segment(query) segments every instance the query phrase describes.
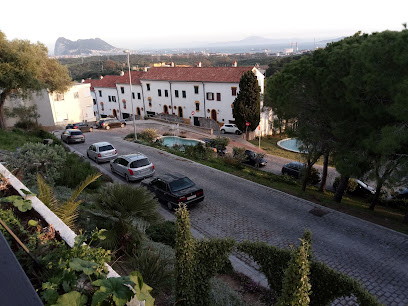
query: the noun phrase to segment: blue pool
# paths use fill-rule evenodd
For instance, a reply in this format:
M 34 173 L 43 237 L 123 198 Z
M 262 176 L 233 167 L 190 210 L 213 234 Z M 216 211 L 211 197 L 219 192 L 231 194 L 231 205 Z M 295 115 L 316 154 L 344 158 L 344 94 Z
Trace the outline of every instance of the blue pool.
M 277 144 L 279 147 L 292 152 L 300 153 L 300 147 L 302 144 L 303 143 L 295 138 L 286 138 L 288 139 L 284 139 L 278 142 Z
M 163 145 L 170 147 L 175 146 L 173 145 L 188 146 L 194 146 L 199 143 L 205 143 L 201 141 L 193 139 L 183 138 L 175 136 L 164 136 L 160 138 L 163 142 Z

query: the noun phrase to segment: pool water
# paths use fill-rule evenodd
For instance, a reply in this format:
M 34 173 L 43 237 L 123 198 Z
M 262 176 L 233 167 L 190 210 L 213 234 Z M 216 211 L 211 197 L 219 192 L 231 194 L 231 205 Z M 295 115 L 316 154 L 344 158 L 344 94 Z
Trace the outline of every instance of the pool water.
M 300 147 L 302 146 L 302 142 L 298 140 L 295 138 L 288 138 L 282 140 L 277 143 L 278 146 L 286 150 L 298 153 L 300 153 Z
M 173 147 L 174 145 L 187 146 L 194 146 L 199 143 L 203 143 L 202 141 L 193 139 L 183 138 L 175 136 L 164 136 L 160 138 L 163 142 L 163 145 L 170 147 Z

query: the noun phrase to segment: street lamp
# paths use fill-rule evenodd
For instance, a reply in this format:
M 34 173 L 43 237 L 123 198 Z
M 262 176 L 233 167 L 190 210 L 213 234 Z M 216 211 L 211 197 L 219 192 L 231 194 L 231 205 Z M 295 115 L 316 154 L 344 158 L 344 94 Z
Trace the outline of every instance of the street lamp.
M 127 53 L 128 69 L 129 76 L 130 94 L 131 103 L 132 111 L 133 121 L 134 133 L 134 137 L 136 141 L 137 139 L 136 129 L 135 114 L 135 110 L 134 109 L 132 95 L 133 95 L 132 86 L 131 78 L 130 65 L 129 57 L 130 55 L 130 51 L 128 50 L 124 50 L 124 53 Z

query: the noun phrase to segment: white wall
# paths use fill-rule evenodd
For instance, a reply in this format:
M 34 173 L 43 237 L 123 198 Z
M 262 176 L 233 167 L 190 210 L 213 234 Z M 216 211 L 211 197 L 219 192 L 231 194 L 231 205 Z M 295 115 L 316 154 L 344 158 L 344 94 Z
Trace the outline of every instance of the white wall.
M 120 118 L 123 118 L 123 113 L 129 114 L 130 117 L 134 112 L 137 116 L 137 108 L 139 108 L 141 116 L 144 116 L 144 110 L 142 89 L 141 85 L 132 84 L 132 91 L 134 94 L 134 98 L 131 99 L 130 84 L 116 84 L 117 91 L 119 96 L 119 100 L 120 108 L 122 115 Z M 124 89 L 124 93 L 121 92 L 121 87 L 125 88 Z M 132 111 L 132 101 L 133 103 L 133 113 Z M 126 103 L 126 110 L 124 107 Z M 124 105 L 124 99 L 126 102 Z M 139 98 L 140 95 L 140 100 Z
M 109 87 L 109 88 L 94 87 L 94 89 L 98 106 L 97 105 L 99 112 L 99 117 L 103 116 L 101 115 L 108 116 L 113 116 L 114 114 L 113 110 L 117 110 L 116 111 L 118 118 L 121 118 L 121 112 L 119 104 L 119 99 L 116 87 L 114 88 Z M 113 102 L 111 97 L 111 102 L 109 102 L 109 95 L 110 97 L 114 96 L 116 101 L 117 102 Z M 99 91 L 101 91 L 101 95 L 100 97 Z M 103 111 L 102 108 L 102 104 L 100 103 L 103 103 Z

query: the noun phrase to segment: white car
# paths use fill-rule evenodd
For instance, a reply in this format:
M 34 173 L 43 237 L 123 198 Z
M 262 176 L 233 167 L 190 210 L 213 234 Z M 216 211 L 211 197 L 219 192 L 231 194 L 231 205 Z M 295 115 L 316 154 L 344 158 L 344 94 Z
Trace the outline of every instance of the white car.
M 222 134 L 227 133 L 233 133 L 239 135 L 243 133 L 239 130 L 239 128 L 234 124 L 224 124 L 220 129 L 220 130 Z
M 87 150 L 87 157 L 94 160 L 97 163 L 109 161 L 117 157 L 117 150 L 108 142 L 99 142 L 91 145 Z
M 146 156 L 140 153 L 133 154 L 123 155 L 116 158 L 110 162 L 110 167 L 112 172 L 120 175 L 124 177 L 127 182 L 141 180 L 145 178 L 153 176 L 155 172 L 154 164 L 150 162 Z

